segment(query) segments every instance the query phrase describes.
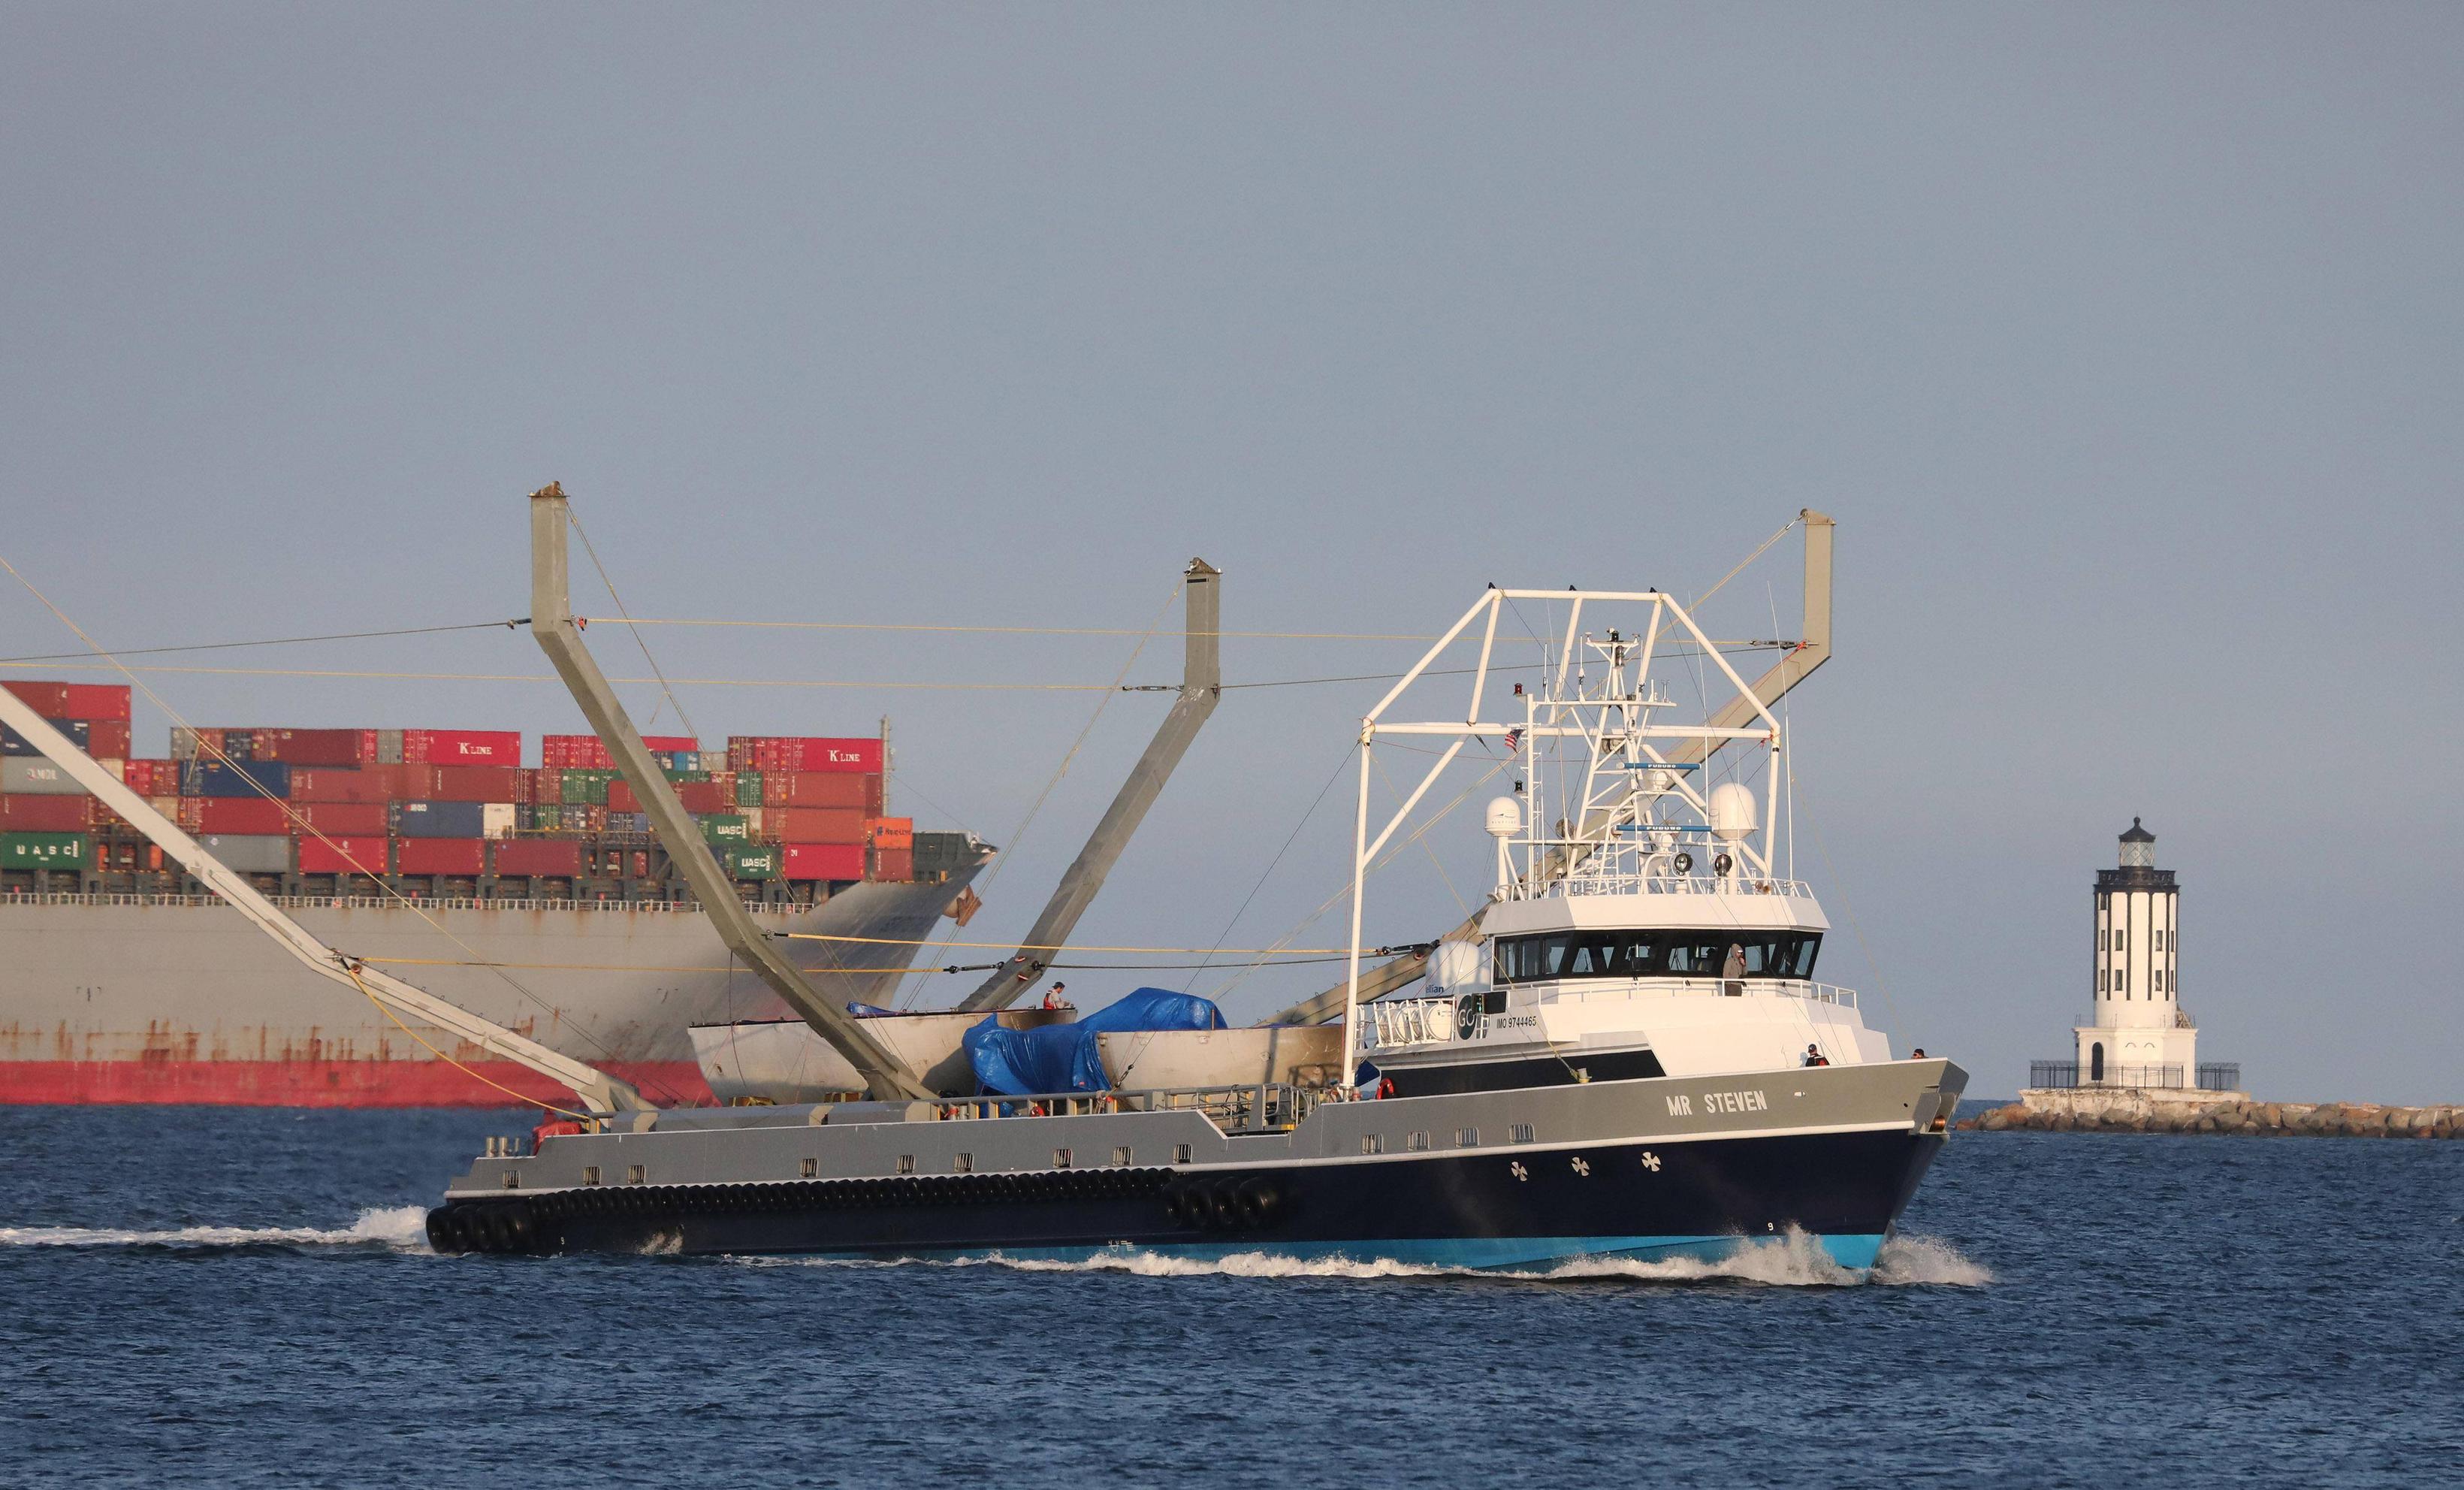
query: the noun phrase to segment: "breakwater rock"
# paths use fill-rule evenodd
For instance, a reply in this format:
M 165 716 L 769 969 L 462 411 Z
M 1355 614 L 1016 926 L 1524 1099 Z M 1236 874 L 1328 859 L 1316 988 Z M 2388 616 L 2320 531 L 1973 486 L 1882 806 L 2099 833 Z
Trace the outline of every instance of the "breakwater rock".
M 2211 1133 L 2277 1136 L 2448 1139 L 2464 1137 L 2464 1105 L 2401 1106 L 2353 1102 L 2262 1102 L 2236 1097 L 2199 1101 L 2169 1092 L 2159 1098 L 2129 1090 L 2074 1091 L 2024 1094 L 2022 1100 L 1958 1123 L 1963 1129 L 2154 1133 Z

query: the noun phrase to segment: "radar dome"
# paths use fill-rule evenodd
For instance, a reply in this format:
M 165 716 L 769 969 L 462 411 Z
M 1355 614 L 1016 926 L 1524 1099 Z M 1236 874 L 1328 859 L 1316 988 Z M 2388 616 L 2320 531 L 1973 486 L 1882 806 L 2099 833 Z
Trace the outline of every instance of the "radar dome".
M 1510 837 L 1521 831 L 1523 821 L 1520 806 L 1511 796 L 1502 796 L 1491 800 L 1486 809 L 1486 833 L 1501 838 Z
M 1751 790 L 1742 784 L 1731 782 L 1714 788 L 1708 799 L 1708 820 L 1713 834 L 1724 841 L 1738 841 L 1750 835 L 1756 830 L 1756 804 Z

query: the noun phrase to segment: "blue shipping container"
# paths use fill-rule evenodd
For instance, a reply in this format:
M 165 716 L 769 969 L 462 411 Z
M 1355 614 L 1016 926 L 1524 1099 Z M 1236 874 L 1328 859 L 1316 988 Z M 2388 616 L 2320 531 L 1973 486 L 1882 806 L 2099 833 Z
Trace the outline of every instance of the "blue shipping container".
M 81 752 L 88 750 L 90 745 L 90 723 L 86 721 L 46 720 L 48 723 L 70 739 Z M 31 757 L 41 753 L 30 743 L 4 725 L 0 725 L 0 755 L 18 757 Z
M 479 838 L 484 836 L 482 805 L 477 803 L 432 801 L 406 801 L 394 805 L 391 815 L 394 834 L 399 837 L 461 838 Z
M 237 762 L 230 763 L 195 761 L 185 764 L 182 772 L 182 794 L 191 796 L 213 797 L 251 797 L 262 795 L 288 798 L 290 770 L 288 764 L 274 762 Z

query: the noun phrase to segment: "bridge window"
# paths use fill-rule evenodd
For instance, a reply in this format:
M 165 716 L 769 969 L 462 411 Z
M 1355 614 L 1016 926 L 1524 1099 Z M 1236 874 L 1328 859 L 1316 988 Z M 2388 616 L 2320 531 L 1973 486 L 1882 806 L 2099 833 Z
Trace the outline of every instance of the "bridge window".
M 1748 977 L 1799 979 L 1812 977 L 1822 936 L 1815 932 L 1753 930 L 1704 931 L 1617 929 L 1561 932 L 1497 940 L 1493 963 L 1497 981 L 1506 984 L 1561 979 L 1679 977 L 1711 978 L 1725 976 L 1730 947 L 1742 950 Z

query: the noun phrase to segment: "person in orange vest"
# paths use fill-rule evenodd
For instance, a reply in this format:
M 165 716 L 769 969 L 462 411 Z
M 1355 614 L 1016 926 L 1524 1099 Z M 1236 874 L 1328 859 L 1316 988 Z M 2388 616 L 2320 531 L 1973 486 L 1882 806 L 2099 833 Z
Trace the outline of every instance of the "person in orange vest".
M 1057 980 L 1047 991 L 1043 1002 L 1043 1008 L 1049 1011 L 1074 1010 L 1074 1004 L 1064 996 L 1066 984 Z

